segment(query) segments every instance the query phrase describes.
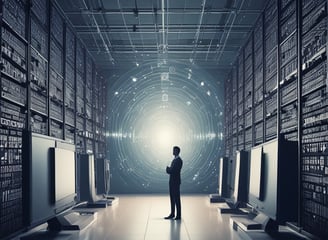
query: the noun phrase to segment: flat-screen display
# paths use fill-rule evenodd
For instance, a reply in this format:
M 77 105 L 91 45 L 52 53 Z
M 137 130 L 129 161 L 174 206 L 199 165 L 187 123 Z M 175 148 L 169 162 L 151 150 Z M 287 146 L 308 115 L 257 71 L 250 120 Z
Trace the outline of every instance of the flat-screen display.
M 110 162 L 108 159 L 102 158 L 97 158 L 96 161 L 96 185 L 97 195 L 106 194 L 108 195 L 110 190 Z
M 256 209 L 268 216 L 272 219 L 277 221 L 281 224 L 285 224 L 286 221 L 297 221 L 297 185 L 298 187 L 297 178 L 297 143 L 294 142 L 282 141 L 278 144 L 278 140 L 275 139 L 253 148 L 251 152 L 251 168 L 250 185 L 252 187 L 249 193 L 249 204 Z M 262 151 L 262 159 L 260 162 L 260 157 Z
M 241 155 L 240 151 L 237 151 L 236 155 L 235 170 L 234 184 L 234 188 L 232 196 L 233 203 L 234 202 L 235 204 L 238 200 L 239 183 L 240 169 L 240 165 Z
M 75 153 L 74 151 L 58 148 L 54 148 L 54 172 L 55 180 L 54 178 L 55 188 L 55 200 L 56 202 L 70 196 L 70 195 L 75 194 Z
M 250 183 L 249 190 L 252 195 L 260 200 L 264 199 L 263 198 L 263 195 L 261 185 L 262 179 L 263 165 L 262 167 L 263 157 L 263 150 L 261 146 L 256 147 L 251 149 L 250 170 Z
M 219 168 L 218 185 L 219 195 L 222 197 L 231 197 L 229 196 L 228 185 L 228 158 L 226 157 L 221 157 L 219 161 Z
M 264 213 L 271 218 L 275 220 L 276 219 L 277 183 L 277 171 L 278 145 L 276 140 L 275 140 L 263 144 L 263 145 L 255 147 L 251 150 L 250 171 L 250 181 L 249 204 L 251 205 L 256 209 Z
M 32 150 L 31 157 L 28 164 L 29 164 L 28 182 L 29 186 L 29 205 L 28 207 L 29 217 L 28 221 L 30 226 L 34 226 L 47 221 L 55 216 L 59 213 L 75 204 L 75 199 L 76 195 L 75 190 L 75 153 L 74 155 L 75 146 L 62 140 L 38 134 L 33 133 L 31 137 Z
M 220 158 L 219 161 L 219 168 L 218 183 L 218 190 L 220 197 L 222 194 L 222 184 L 223 168 L 223 158 Z
M 248 152 L 243 150 L 236 152 L 235 170 L 234 179 L 234 184 L 232 197 L 231 199 L 234 204 L 245 203 L 245 205 L 248 201 L 249 176 L 249 161 Z
M 79 195 L 80 193 L 79 200 L 82 201 L 87 201 L 91 203 L 95 202 L 100 199 L 101 196 L 97 196 L 97 188 L 99 184 L 96 180 L 96 175 L 95 162 L 94 155 L 92 154 L 79 154 L 78 156 L 79 162 L 78 160 L 79 167 L 78 167 L 80 175 L 79 178 Z M 99 172 L 97 176 L 98 178 L 100 177 Z M 100 182 L 99 178 L 98 181 Z

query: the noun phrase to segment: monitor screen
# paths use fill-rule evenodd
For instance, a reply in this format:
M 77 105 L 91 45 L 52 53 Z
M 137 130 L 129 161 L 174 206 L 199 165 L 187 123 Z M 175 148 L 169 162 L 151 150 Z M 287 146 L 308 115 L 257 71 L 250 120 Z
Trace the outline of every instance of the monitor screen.
M 232 200 L 235 202 L 239 201 L 238 200 L 239 181 L 240 171 L 240 167 L 241 155 L 240 151 L 237 151 L 236 157 L 235 168 L 235 173 L 234 184 L 234 188 L 232 196 Z
M 282 224 L 286 221 L 296 221 L 297 217 L 297 152 L 297 143 L 287 142 L 287 141 L 278 143 L 278 139 L 274 139 L 252 149 L 251 156 L 251 172 L 250 185 L 252 187 L 249 193 L 249 204 L 257 210 Z M 262 155 L 262 159 L 260 162 L 260 155 Z
M 219 161 L 219 168 L 218 183 L 218 187 L 219 195 L 222 195 L 222 183 L 223 167 L 223 158 L 220 158 Z
M 228 183 L 228 161 L 229 161 L 227 157 L 221 157 L 219 161 L 219 168 L 218 185 L 219 195 L 222 197 L 231 197 L 229 196 Z
M 58 213 L 74 205 L 76 196 L 75 189 L 75 156 L 74 152 L 75 146 L 62 140 L 56 139 L 51 137 L 33 133 L 31 137 L 32 150 L 31 157 L 29 164 L 28 182 L 29 186 L 29 205 L 28 209 L 29 219 L 29 225 L 34 226 L 44 222 L 54 217 Z M 61 148 L 57 148 L 60 144 Z
M 96 182 L 96 170 L 94 155 L 92 154 L 79 154 L 78 156 L 79 182 L 79 195 L 80 201 L 87 201 L 90 203 L 94 202 L 100 199 L 102 197 L 97 195 L 97 191 L 98 185 L 104 180 L 98 180 L 98 182 Z M 101 177 L 101 176 L 98 171 L 97 178 Z
M 251 149 L 250 169 L 250 183 L 249 190 L 252 195 L 260 200 L 263 198 L 261 188 L 262 177 L 261 174 L 263 170 L 262 161 L 262 157 L 263 153 L 262 146 L 261 146 Z
M 233 203 L 246 203 L 248 202 L 249 170 L 249 161 L 248 152 L 243 150 L 236 152 L 235 170 L 234 179 L 234 184 L 232 197 L 231 199 Z
M 108 194 L 110 190 L 110 164 L 109 160 L 108 160 L 104 158 L 97 158 L 96 161 L 96 186 L 97 194 Z
M 75 152 L 73 151 L 68 150 L 59 148 L 55 148 L 53 149 L 54 153 L 54 170 L 55 182 L 54 180 L 55 186 L 55 200 L 56 202 L 65 198 L 73 194 L 75 194 Z

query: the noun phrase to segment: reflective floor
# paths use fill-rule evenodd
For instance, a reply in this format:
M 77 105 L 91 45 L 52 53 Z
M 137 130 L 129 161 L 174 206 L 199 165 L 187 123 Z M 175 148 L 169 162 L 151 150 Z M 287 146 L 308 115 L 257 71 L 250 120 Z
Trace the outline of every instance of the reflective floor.
M 106 208 L 97 210 L 97 218 L 90 226 L 81 231 L 69 234 L 68 232 L 59 234 L 55 238 L 42 236 L 42 239 L 90 239 L 101 240 L 103 239 L 124 240 L 210 240 L 214 239 L 219 240 L 241 239 L 236 231 L 233 230 L 229 220 L 229 214 L 224 215 L 218 214 L 217 205 L 209 203 L 209 199 L 207 195 L 188 195 L 182 196 L 182 221 L 168 220 L 164 220 L 164 217 L 168 215 L 170 210 L 169 201 L 169 197 L 165 195 L 120 195 L 118 204 Z M 46 226 L 40 226 L 38 231 L 43 232 Z M 38 239 L 34 237 L 29 239 Z

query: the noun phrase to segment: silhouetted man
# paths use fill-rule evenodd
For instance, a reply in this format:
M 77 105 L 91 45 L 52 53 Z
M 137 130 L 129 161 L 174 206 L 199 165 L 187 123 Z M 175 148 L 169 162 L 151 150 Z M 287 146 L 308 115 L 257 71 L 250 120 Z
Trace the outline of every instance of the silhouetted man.
M 179 158 L 180 148 L 176 146 L 173 147 L 173 152 L 174 158 L 172 162 L 170 168 L 168 165 L 166 168 L 166 172 L 170 175 L 169 182 L 170 201 L 171 207 L 171 212 L 169 216 L 165 217 L 165 219 L 172 219 L 175 217 L 175 220 L 180 220 L 181 218 L 181 209 L 180 190 L 181 178 L 180 174 L 183 163 L 180 157 Z M 177 213 L 176 218 L 175 215 L 175 208 L 176 206 Z

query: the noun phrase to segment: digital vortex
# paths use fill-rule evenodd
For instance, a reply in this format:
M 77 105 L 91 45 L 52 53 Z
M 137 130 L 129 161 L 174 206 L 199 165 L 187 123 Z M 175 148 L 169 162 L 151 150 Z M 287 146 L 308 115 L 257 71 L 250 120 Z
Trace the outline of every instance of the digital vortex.
M 157 63 L 140 66 L 122 75 L 114 82 L 110 82 L 108 89 L 107 145 L 107 157 L 110 161 L 111 181 L 111 193 L 166 193 L 168 189 L 168 176 L 165 171 L 166 166 L 173 160 L 172 147 L 176 145 L 181 148 L 180 156 L 183 160 L 181 193 L 208 193 L 217 191 L 218 181 L 218 160 L 222 155 L 223 139 L 223 84 L 212 76 L 194 66 L 191 68 L 186 65 L 175 62 L 166 62 L 161 64 Z

